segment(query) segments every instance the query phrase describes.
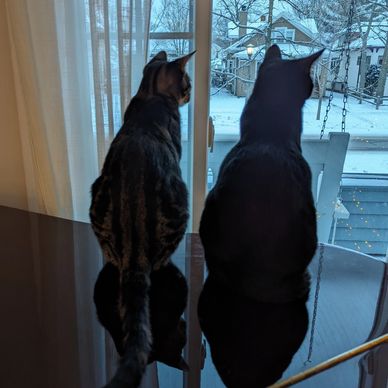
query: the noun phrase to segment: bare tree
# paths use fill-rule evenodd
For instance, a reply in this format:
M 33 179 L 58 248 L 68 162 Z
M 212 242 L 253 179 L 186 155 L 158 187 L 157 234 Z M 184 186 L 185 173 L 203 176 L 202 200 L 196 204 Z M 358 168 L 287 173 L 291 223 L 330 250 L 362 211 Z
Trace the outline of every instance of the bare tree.
M 268 6 L 268 0 L 214 0 L 213 15 L 213 23 L 214 35 L 221 44 L 227 44 L 230 39 L 228 37 L 230 30 L 239 29 L 247 30 L 249 18 L 243 23 L 241 19 L 241 11 L 246 12 L 246 15 L 254 16 L 256 23 L 258 20 L 260 15 L 263 14 Z M 249 25 L 249 30 L 251 31 L 262 32 L 262 30 Z
M 371 4 L 371 7 L 366 25 L 366 29 L 362 21 L 362 14 L 359 12 L 357 15 L 357 20 L 359 28 L 361 39 L 360 64 L 359 71 L 360 75 L 359 86 L 360 95 L 359 99 L 359 103 L 362 103 L 365 85 L 366 71 L 367 71 L 366 64 L 367 66 L 366 57 L 366 52 L 369 35 L 374 20 L 376 16 L 376 4 Z
M 189 31 L 189 6 L 188 2 L 177 0 L 161 0 L 159 7 L 154 13 L 154 14 L 151 26 L 151 31 L 156 32 L 160 31 L 177 32 L 185 32 Z M 188 47 L 188 41 L 184 39 L 172 39 L 168 41 L 168 47 L 178 56 L 187 53 Z M 160 44 L 155 46 L 157 47 L 161 45 Z M 162 48 L 165 48 L 165 43 Z
M 386 42 L 384 51 L 382 61 L 379 77 L 376 93 L 377 97 L 377 101 L 376 108 L 377 110 L 381 102 L 381 97 L 383 97 L 388 73 L 388 43 L 387 45 L 388 39 L 388 30 L 386 33 Z
M 316 82 L 317 80 L 318 88 L 318 99 L 319 97 L 317 111 L 316 120 L 320 120 L 321 110 L 323 99 L 326 91 L 326 87 L 328 75 L 328 70 L 330 65 L 330 61 L 326 60 L 325 63 L 322 59 L 319 65 L 320 69 L 321 70 L 317 72 Z
M 269 48 L 271 44 L 272 28 L 273 14 L 274 0 L 269 0 L 268 19 L 267 29 L 266 34 L 266 49 L 268 49 Z
M 383 27 L 380 31 L 381 35 L 381 40 L 385 43 L 385 47 L 382 60 L 378 83 L 376 93 L 377 97 L 377 101 L 376 108 L 377 110 L 381 102 L 381 97 L 383 97 L 388 73 L 388 30 L 387 26 L 388 14 L 388 0 L 381 0 L 379 3 L 384 13 L 384 18 Z

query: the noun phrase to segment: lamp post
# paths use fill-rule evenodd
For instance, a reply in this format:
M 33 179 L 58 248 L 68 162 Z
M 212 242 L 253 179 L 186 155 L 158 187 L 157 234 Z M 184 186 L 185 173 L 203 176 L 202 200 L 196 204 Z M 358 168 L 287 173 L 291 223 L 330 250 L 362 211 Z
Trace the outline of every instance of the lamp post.
M 253 87 L 252 72 L 252 63 L 248 63 L 248 79 L 249 81 L 248 86 L 246 89 L 246 99 L 247 101 L 252 92 Z M 249 62 L 251 60 L 253 53 L 254 46 L 252 44 L 249 44 L 246 46 L 246 50 Z
M 249 59 L 251 59 L 253 52 L 253 48 L 255 47 L 251 44 L 248 44 L 246 47 L 247 54 Z

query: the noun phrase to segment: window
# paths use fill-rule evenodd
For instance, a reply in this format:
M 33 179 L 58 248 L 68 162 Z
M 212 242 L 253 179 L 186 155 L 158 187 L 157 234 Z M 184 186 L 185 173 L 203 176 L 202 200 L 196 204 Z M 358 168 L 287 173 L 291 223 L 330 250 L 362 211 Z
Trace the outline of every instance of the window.
M 368 56 L 367 54 L 366 59 L 366 66 L 368 69 L 371 63 L 371 56 Z M 360 66 L 361 62 L 361 56 L 358 56 L 357 59 L 357 65 Z M 380 56 L 379 59 L 380 61 Z
M 286 42 L 293 41 L 295 36 L 295 30 L 293 29 L 288 29 L 285 27 L 277 27 L 272 31 L 271 36 L 271 38 L 273 42 L 278 43 L 282 43 Z
M 158 0 L 153 3 L 149 47 L 149 54 L 153 55 L 160 50 L 166 50 L 171 59 L 197 48 L 195 62 L 201 63 L 195 75 L 194 62 L 190 62 L 189 69 L 193 81 L 195 94 L 202 97 L 193 96 L 191 104 L 182 108 L 182 139 L 183 145 L 182 172 L 193 196 L 202 195 L 215 183 L 221 162 L 227 153 L 239 138 L 239 119 L 251 86 L 255 79 L 265 45 L 260 45 L 261 35 L 252 40 L 251 35 L 245 42 L 254 41 L 257 49 L 251 59 L 253 63 L 247 61 L 246 50 L 235 44 L 238 40 L 223 39 L 227 36 L 222 29 L 225 23 L 215 23 L 212 31 L 214 44 L 219 47 L 217 61 L 211 61 L 214 65 L 213 74 L 219 78 L 212 85 L 210 103 L 210 112 L 214 119 L 215 133 L 214 153 L 206 155 L 207 91 L 207 81 L 208 61 L 199 62 L 211 45 L 210 32 L 206 35 L 203 27 L 196 32 L 193 23 L 193 4 L 203 7 L 210 1 L 174 0 Z M 386 106 L 388 99 L 383 99 L 384 105 L 377 111 L 375 99 L 366 96 L 361 105 L 355 96 L 349 96 L 348 101 L 347 129 L 352 137 L 346 156 L 344 173 L 362 175 L 370 174 L 386 177 L 377 181 L 387 180 L 388 162 L 388 141 L 384 131 L 387 114 Z M 131 31 L 126 23 L 121 39 L 124 49 L 123 53 L 102 69 L 99 75 L 103 89 L 106 79 L 104 71 L 110 70 L 112 74 L 111 89 L 101 101 L 103 122 L 110 122 L 109 130 L 117 131 L 121 123 L 123 101 L 127 103 L 130 92 L 122 91 L 121 77 L 115 77 L 121 60 L 125 63 L 126 56 L 131 51 L 126 37 Z M 335 56 L 329 62 L 329 76 L 333 74 L 335 69 L 340 69 L 329 118 L 327 131 L 340 131 L 342 114 L 341 110 L 343 97 L 340 87 L 344 78 L 344 62 L 339 63 L 339 52 L 335 51 Z M 304 135 L 318 138 L 322 121 L 315 119 L 319 108 L 318 98 L 310 98 L 304 108 Z M 295 29 L 277 26 L 272 32 L 272 40 L 290 48 L 289 56 L 296 55 L 306 51 L 306 47 L 302 47 L 295 43 Z M 101 57 L 101 64 L 105 63 L 104 50 L 108 39 L 104 35 L 103 22 L 97 21 L 96 28 L 97 51 Z M 351 217 L 358 219 L 347 223 L 339 222 L 338 234 L 340 243 L 345 246 L 348 242 L 344 236 L 350 228 L 360 221 L 360 217 L 355 215 L 355 210 L 347 203 L 351 210 Z M 360 249 L 367 253 L 376 253 L 375 247 L 379 244 L 361 244 L 357 243 Z M 349 86 L 352 87 L 353 79 L 357 79 L 359 67 L 350 65 Z M 109 39 L 112 45 L 111 57 L 117 54 L 117 35 L 111 33 Z M 201 213 L 201 200 L 191 201 L 196 207 L 192 212 L 198 218 Z M 264 8 L 254 15 L 247 9 L 249 20 L 258 20 L 262 14 L 266 12 Z M 319 84 L 320 67 L 316 67 L 314 83 Z M 112 5 L 109 15 L 117 15 L 117 5 Z M 374 234 L 376 240 L 367 239 L 368 243 L 378 240 L 385 233 Z M 328 94 L 322 104 L 321 120 L 323 116 Z M 372 58 L 369 54 L 366 58 L 367 68 L 371 62 Z M 195 35 L 200 36 L 203 41 L 194 43 Z M 368 226 L 373 224 L 372 218 L 368 218 Z M 380 241 L 380 255 L 384 243 Z M 203 22 L 205 11 L 198 22 Z M 352 54 L 353 65 L 357 54 Z M 222 18 L 223 12 L 217 12 L 218 16 Z M 199 119 L 203 124 L 195 126 Z M 96 14 L 97 19 L 105 15 Z M 220 62 L 224 66 L 215 68 Z M 216 8 L 220 2 L 213 2 Z M 123 14 L 124 20 L 128 18 L 127 14 Z M 377 55 L 373 59 L 374 64 L 377 59 Z M 199 190 L 197 184 L 203 185 Z M 379 55 L 378 62 L 383 59 Z
M 239 119 L 246 101 L 247 82 L 243 78 L 255 79 L 255 71 L 239 77 L 238 68 L 249 64 L 245 51 L 231 47 L 236 41 L 223 40 L 222 23 L 212 31 L 214 42 L 221 47 L 218 58 L 225 66 L 227 73 L 208 89 L 209 63 L 216 65 L 217 61 L 208 60 L 206 51 L 210 52 L 211 31 L 204 27 L 210 16 L 210 0 L 189 0 L 179 2 L 190 9 L 182 9 L 178 21 L 184 22 L 162 25 L 159 17 L 153 16 L 149 43 L 151 55 L 164 48 L 172 59 L 196 47 L 197 51 L 195 66 L 191 65 L 190 72 L 194 85 L 191 105 L 182 108 L 182 143 L 183 147 L 182 170 L 189 187 L 193 205 L 192 216 L 197 218 L 201 214 L 205 192 L 215 184 L 220 166 L 225 156 L 239 139 Z M 388 137 L 385 129 L 388 111 L 386 104 L 377 110 L 373 99 L 365 98 L 362 104 L 351 94 L 348 98 L 347 130 L 351 136 L 343 171 L 339 197 L 349 214 L 349 218 L 339 218 L 331 229 L 330 240 L 338 245 L 382 257 L 387 250 L 388 240 L 387 228 L 388 222 Z M 328 92 L 321 105 L 316 95 L 306 101 L 303 111 L 303 140 L 310 138 L 318 143 Z M 335 91 L 333 98 L 325 136 L 330 132 L 338 132 L 341 128 L 343 93 Z M 214 151 L 207 153 L 206 123 L 208 119 L 208 92 L 210 92 L 210 111 L 215 127 Z M 182 376 L 159 363 L 158 370 L 160 374 L 169 375 L 175 373 L 168 387 L 182 387 Z M 295 31 L 285 28 L 273 31 L 272 38 L 280 43 L 294 39 Z M 370 273 L 364 273 L 357 268 L 361 288 L 354 287 L 354 291 L 362 293 L 369 285 Z M 196 19 L 200 29 L 194 29 L 192 4 L 196 5 L 201 20 Z M 292 42 L 280 46 L 290 46 L 287 54 L 300 53 L 301 47 Z M 344 68 L 337 55 L 328 65 L 332 69 Z M 346 277 L 357 265 L 343 266 L 343 271 L 338 276 Z M 314 83 L 319 83 L 319 77 L 325 63 L 314 70 Z M 115 81 L 113 95 L 120 96 L 119 83 Z M 332 292 L 331 282 L 327 282 L 321 289 Z M 261 57 L 252 57 L 253 65 L 259 66 Z M 318 347 L 323 348 L 334 341 L 322 341 Z M 344 291 L 343 284 L 338 277 L 339 293 Z M 315 118 L 322 104 L 321 121 Z M 359 69 L 354 65 L 356 53 L 352 52 L 352 67 Z M 204 370 L 209 367 L 210 357 L 207 358 Z M 261 47 L 256 47 L 259 55 L 265 50 Z M 283 192 L 284 202 L 288 201 L 287 192 Z M 223 70 L 217 67 L 213 74 L 218 74 Z M 344 75 L 341 71 L 338 80 L 343 81 Z M 113 96 L 112 105 L 120 103 Z M 355 73 L 350 73 L 349 82 L 353 80 Z M 156 0 L 153 5 L 167 4 Z M 209 380 L 203 372 L 203 378 L 209 385 Z M 167 0 L 174 7 L 175 1 Z M 222 2 L 213 1 L 214 6 Z M 323 316 L 318 313 L 318 321 Z M 118 38 L 111 34 L 114 41 Z M 326 329 L 329 325 L 323 321 Z M 267 12 L 264 5 L 262 12 Z M 293 360 L 300 360 L 300 355 Z M 102 31 L 100 40 L 104 39 Z
M 340 58 L 332 58 L 330 64 L 330 70 L 334 71 L 339 65 L 340 64 L 339 59 Z

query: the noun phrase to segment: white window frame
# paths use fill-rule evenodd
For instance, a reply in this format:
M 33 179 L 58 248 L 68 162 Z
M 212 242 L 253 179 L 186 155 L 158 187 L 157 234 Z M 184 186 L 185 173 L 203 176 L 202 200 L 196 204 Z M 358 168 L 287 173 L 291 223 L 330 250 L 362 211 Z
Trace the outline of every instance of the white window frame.
M 295 29 L 286 29 L 285 36 L 286 41 L 294 41 L 295 39 Z M 286 36 L 289 34 L 291 34 L 291 37 Z
M 272 30 L 271 35 L 271 40 L 275 43 L 286 43 L 289 41 L 294 41 L 295 39 L 295 29 L 290 29 L 286 27 L 276 27 Z M 292 34 L 289 37 L 288 34 Z
M 196 53 L 194 57 L 193 100 L 193 108 L 189 120 L 192 124 L 192 128 L 191 151 L 192 159 L 190 164 L 191 168 L 190 180 L 191 196 L 191 221 L 188 227 L 188 232 L 198 232 L 201 214 L 204 206 L 205 198 L 207 191 L 207 152 L 208 126 L 210 91 L 210 72 L 211 50 L 211 40 L 212 0 L 192 0 L 194 12 L 193 19 L 194 23 L 194 34 L 191 32 L 150 32 L 150 39 L 192 39 Z
M 277 43 L 283 43 L 286 41 L 285 38 L 287 28 L 285 27 L 276 27 L 272 30 L 271 34 L 271 38 L 272 42 Z

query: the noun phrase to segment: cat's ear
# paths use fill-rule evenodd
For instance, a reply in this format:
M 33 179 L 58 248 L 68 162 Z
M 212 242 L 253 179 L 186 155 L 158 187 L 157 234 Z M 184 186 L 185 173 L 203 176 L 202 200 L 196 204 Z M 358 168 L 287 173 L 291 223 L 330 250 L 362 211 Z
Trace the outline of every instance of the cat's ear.
M 267 50 L 264 58 L 264 62 L 270 60 L 277 58 L 275 59 L 281 59 L 281 53 L 279 47 L 275 44 L 268 48 L 268 50 Z
M 309 56 L 298 60 L 299 64 L 303 67 L 305 71 L 309 73 L 310 71 L 310 69 L 314 62 L 321 56 L 325 49 L 323 49 Z
M 187 63 L 194 54 L 195 54 L 196 50 L 182 57 L 175 60 L 174 62 L 178 64 L 181 70 L 185 70 L 185 67 Z
M 166 51 L 161 51 L 155 55 L 150 61 L 149 63 L 151 63 L 155 61 L 167 61 L 167 55 Z

